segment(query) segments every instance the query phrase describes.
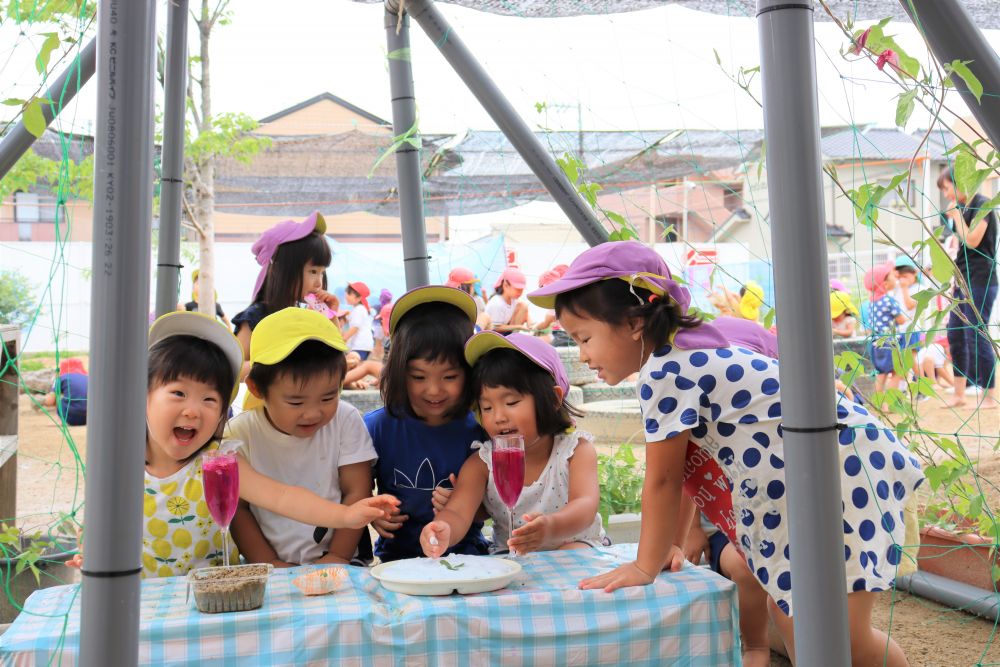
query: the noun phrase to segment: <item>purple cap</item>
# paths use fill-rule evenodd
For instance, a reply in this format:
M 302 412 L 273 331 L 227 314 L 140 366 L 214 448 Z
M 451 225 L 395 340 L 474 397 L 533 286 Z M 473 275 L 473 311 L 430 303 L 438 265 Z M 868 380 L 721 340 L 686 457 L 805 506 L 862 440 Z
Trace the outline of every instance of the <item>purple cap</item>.
M 837 291 L 846 292 L 848 291 L 844 283 L 837 279 L 830 279 L 829 284 L 831 291 Z
M 721 316 L 712 321 L 712 325 L 721 332 L 733 344 L 741 346 L 757 352 L 763 355 L 774 359 L 778 359 L 778 341 L 777 336 L 757 322 L 741 318 Z
M 471 367 L 489 351 L 500 348 L 516 350 L 550 374 L 563 392 L 563 400 L 567 398 L 570 387 L 565 369 L 558 353 L 554 347 L 540 339 L 533 336 L 517 333 L 506 336 L 490 331 L 486 331 L 477 334 L 470 338 L 465 347 L 465 359 Z
M 667 296 L 677 304 L 681 315 L 687 314 L 691 299 L 689 291 L 672 278 L 671 272 L 660 255 L 644 244 L 634 241 L 604 242 L 585 251 L 576 258 L 562 277 L 546 286 L 530 293 L 527 298 L 539 307 L 554 309 L 556 296 L 605 279 L 617 278 L 661 296 Z M 728 348 L 729 343 L 720 331 L 707 322 L 693 329 L 678 329 L 671 343 L 682 349 Z
M 317 211 L 300 222 L 288 220 L 279 223 L 264 232 L 251 248 L 258 264 L 262 267 L 258 275 L 252 295 L 251 300 L 255 300 L 262 286 L 267 274 L 269 266 L 279 246 L 285 243 L 300 240 L 306 237 L 314 231 L 324 235 L 327 229 L 324 217 Z
M 380 290 L 379 301 L 379 309 L 380 309 L 392 301 L 393 295 L 388 289 L 384 288 Z

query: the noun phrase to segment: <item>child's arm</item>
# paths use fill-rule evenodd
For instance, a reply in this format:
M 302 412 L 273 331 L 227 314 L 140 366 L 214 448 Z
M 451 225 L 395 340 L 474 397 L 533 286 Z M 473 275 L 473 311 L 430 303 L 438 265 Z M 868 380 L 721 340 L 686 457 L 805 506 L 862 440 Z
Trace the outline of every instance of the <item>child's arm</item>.
M 909 286 L 901 283 L 900 282 L 899 287 L 902 298 L 902 305 L 907 311 L 915 309 L 918 305 L 915 299 L 910 294 Z
M 249 563 L 269 563 L 279 568 L 295 566 L 295 564 L 286 562 L 280 559 L 276 551 L 268 541 L 245 501 L 240 501 L 238 508 L 230 527 L 234 541 L 239 551 Z
M 395 497 L 385 494 L 363 499 L 349 506 L 329 501 L 303 488 L 284 484 L 257 472 L 243 456 L 239 453 L 240 497 L 249 503 L 308 525 L 334 528 L 361 528 L 376 519 L 387 517 L 389 512 L 400 503 Z
M 545 316 L 542 320 L 533 327 L 537 330 L 544 330 L 549 328 L 556 320 L 555 311 L 547 311 Z
M 596 450 L 591 442 L 581 438 L 568 462 L 569 466 L 569 493 L 567 505 L 550 514 L 533 513 L 523 515 L 526 524 L 514 530 L 508 544 L 511 550 L 521 554 L 536 551 L 545 542 L 569 538 L 587 529 L 594 521 L 599 505 L 599 489 Z
M 237 339 L 240 343 L 244 353 L 244 360 L 239 379 L 242 382 L 248 374 L 251 367 L 249 360 L 249 356 L 251 333 L 250 327 L 246 322 L 242 322 L 239 327 L 236 334 Z
M 581 589 L 593 589 L 602 588 L 607 592 L 628 586 L 651 584 L 659 572 L 667 567 L 672 571 L 678 571 L 683 563 L 683 554 L 675 544 L 682 524 L 680 512 L 683 469 L 690 430 L 684 430 L 676 436 L 662 441 L 646 443 L 646 462 L 647 468 L 642 494 L 642 520 L 637 560 L 603 574 L 582 580 L 579 585 Z
M 699 520 L 694 520 L 682 541 L 681 547 L 687 560 L 696 564 L 700 563 L 703 556 L 707 558 L 710 554 L 710 550 L 707 536 Z M 694 515 L 695 509 L 694 503 L 690 496 L 685 493 L 681 498 L 682 511 Z
M 339 466 L 339 482 L 342 494 L 342 503 L 348 506 L 370 496 L 373 480 L 370 460 Z M 348 529 L 342 528 L 335 531 L 329 545 L 328 554 L 316 562 L 333 562 L 348 563 L 353 556 L 363 535 L 368 528 L 364 527 L 359 529 Z
M 439 512 L 434 520 L 426 525 L 420 534 L 420 544 L 425 555 L 432 558 L 440 557 L 450 546 L 458 543 L 468 532 L 485 495 L 488 478 L 488 468 L 476 451 L 466 461 L 461 468 L 454 490 L 445 507 Z M 431 543 L 431 536 L 435 538 L 436 544 Z
M 345 342 L 349 342 L 358 331 L 358 327 L 350 326 L 343 334 L 343 338 Z

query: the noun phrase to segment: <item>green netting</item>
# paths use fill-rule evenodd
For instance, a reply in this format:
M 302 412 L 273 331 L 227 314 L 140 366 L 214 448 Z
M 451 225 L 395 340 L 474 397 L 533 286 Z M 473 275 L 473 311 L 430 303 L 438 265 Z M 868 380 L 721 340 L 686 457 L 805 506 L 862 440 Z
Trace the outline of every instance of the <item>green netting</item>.
M 87 241 L 74 241 L 74 223 L 89 219 L 94 141 L 73 122 L 82 109 L 39 97 L 51 78 L 73 60 L 94 31 L 91 4 L 12 2 L 0 11 L 0 34 L 12 36 L 0 50 L 0 97 L 7 99 L 7 121 L 35 123 L 40 103 L 59 109 L 57 119 L 1 185 L 0 227 L 14 236 L 0 236 L 4 297 L 20 275 L 31 289 L 6 313 L 21 330 L 17 353 L 3 357 L 3 384 L 18 389 L 17 509 L 0 520 L 55 544 L 44 549 L 20 549 L 21 532 L 6 532 L 0 543 L 7 560 L 0 574 L 8 598 L 33 577 L 27 561 L 43 554 L 53 562 L 40 573 L 45 583 L 72 582 L 74 573 L 57 565 L 73 547 L 82 518 L 85 428 L 68 425 L 44 399 L 53 378 L 32 376 L 74 356 L 86 360 L 90 257 Z M 538 137 L 610 227 L 648 242 L 673 242 L 659 248 L 692 288 L 697 306 L 711 316 L 730 294 L 755 283 L 762 289 L 758 317 L 766 325 L 795 319 L 795 313 L 774 313 L 765 143 L 760 114 L 714 128 L 690 91 L 629 80 L 628 64 L 609 57 L 608 68 L 620 71 L 622 105 L 631 105 L 630 90 L 642 89 L 664 109 L 680 109 L 686 122 L 676 127 L 636 127 L 582 99 L 570 105 L 554 74 L 550 81 L 559 96 L 540 90 L 536 107 L 518 111 L 540 128 Z M 899 107 L 900 128 L 875 127 L 849 114 L 822 130 L 830 277 L 842 281 L 856 305 L 869 301 L 862 276 L 874 265 L 908 254 L 922 269 L 913 295 L 919 305 L 906 333 L 923 335 L 925 349 L 939 336 L 973 330 L 997 350 L 997 322 L 982 322 L 975 312 L 949 325 L 956 303 L 949 285 L 955 274 L 936 179 L 941 167 L 954 168 L 958 184 L 995 195 L 998 155 L 966 122 L 953 95 L 942 102 L 942 71 L 921 53 L 917 78 L 903 74 L 910 62 L 876 68 L 885 48 L 906 54 L 888 35 L 895 23 L 873 36 L 859 55 L 848 54 L 861 35 L 849 9 L 833 7 L 846 32 L 836 39 L 817 40 L 817 59 L 841 73 L 841 88 L 820 89 L 821 101 L 877 94 Z M 929 482 L 920 498 L 921 525 L 981 536 L 941 548 L 921 536 L 920 567 L 929 569 L 955 551 L 967 553 L 987 597 L 1000 573 L 994 561 L 999 532 L 993 509 L 1000 498 L 1000 421 L 986 391 L 969 391 L 963 407 L 938 377 L 921 377 L 910 351 L 900 350 L 897 338 L 861 329 L 836 345 L 841 381 L 864 397 L 925 464 Z M 552 265 L 568 261 L 583 248 L 578 235 L 562 223 L 534 174 L 495 128 L 477 128 L 463 133 L 420 134 L 425 210 L 445 236 L 465 242 L 464 257 L 480 264 L 485 288 L 496 278 L 497 243 L 472 243 L 480 233 L 504 236 L 503 246 L 527 271 L 530 285 Z M 372 128 L 269 137 L 244 155 L 218 157 L 214 211 L 225 215 L 301 217 L 318 208 L 328 215 L 364 212 L 393 219 L 399 212 L 391 148 L 416 137 L 419 126 L 397 138 L 376 122 Z M 637 510 L 635 492 L 645 454 L 634 386 L 606 388 L 569 355 L 566 360 L 586 414 L 583 426 L 597 435 L 601 454 L 602 511 L 607 514 Z M 995 623 L 895 591 L 876 610 L 875 623 L 902 644 L 912 664 L 1000 664 L 994 644 Z M 242 231 L 217 244 L 216 292 L 228 315 L 244 308 L 256 269 L 248 249 L 257 231 Z M 734 31 L 754 30 L 746 3 L 729 2 L 729 33 L 702 36 L 733 85 L 734 107 L 747 96 L 760 101 L 755 62 L 733 62 L 729 56 Z M 372 260 L 390 255 L 384 246 L 342 244 L 355 278 L 399 290 L 384 273 L 399 265 L 394 254 L 381 268 Z M 236 117 L 188 141 L 200 159 L 218 150 L 212 141 L 244 138 L 254 123 Z M 906 382 L 880 392 L 866 349 L 873 342 L 892 348 L 894 372 Z M 198 211 L 185 209 L 185 264 L 197 264 Z M 604 14 L 612 33 L 616 18 L 609 3 L 589 3 L 588 12 Z M 666 37 L 664 67 L 670 67 L 669 50 L 689 48 L 687 41 Z M 368 408 L 377 400 L 368 392 L 344 397 Z M 186 302 L 191 277 L 184 271 L 177 299 Z M 655 24 L 643 38 L 664 38 L 664 26 Z M 907 121 L 917 106 L 932 123 Z M 188 175 L 187 203 L 199 196 Z M 481 215 L 509 212 L 484 224 Z M 512 2 L 506 13 L 529 14 Z

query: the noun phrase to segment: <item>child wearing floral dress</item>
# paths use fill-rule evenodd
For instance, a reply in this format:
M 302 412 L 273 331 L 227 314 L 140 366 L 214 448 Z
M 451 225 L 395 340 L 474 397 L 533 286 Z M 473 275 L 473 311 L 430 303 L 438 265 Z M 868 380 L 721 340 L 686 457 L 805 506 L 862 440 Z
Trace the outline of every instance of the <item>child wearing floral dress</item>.
M 223 564 L 221 533 L 211 518 L 203 495 L 202 460 L 207 451 L 237 451 L 239 441 L 218 442 L 243 362 L 243 350 L 234 335 L 211 317 L 192 312 L 174 312 L 157 319 L 149 331 L 146 459 L 143 503 L 144 525 L 142 559 L 142 577 L 178 576 L 200 567 Z M 390 496 L 368 498 L 347 506 L 321 498 L 303 488 L 282 484 L 259 473 L 239 454 L 240 498 L 276 513 L 312 525 L 334 528 L 360 528 L 396 507 L 398 501 Z M 78 555 L 69 564 L 82 567 L 83 557 Z M 231 559 L 237 563 L 239 555 L 234 548 Z

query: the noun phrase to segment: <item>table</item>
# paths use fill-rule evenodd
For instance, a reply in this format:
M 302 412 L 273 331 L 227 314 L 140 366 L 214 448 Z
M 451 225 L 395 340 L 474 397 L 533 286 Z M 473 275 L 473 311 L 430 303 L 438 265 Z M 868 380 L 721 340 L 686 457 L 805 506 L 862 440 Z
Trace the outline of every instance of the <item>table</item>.
M 578 590 L 577 581 L 631 559 L 635 544 L 608 549 L 544 552 L 518 557 L 525 571 L 505 590 L 475 596 L 417 597 L 387 591 L 363 568 L 348 568 L 352 586 L 333 595 L 306 598 L 290 583 L 304 568 L 276 571 L 269 581 L 264 607 L 251 612 L 201 615 L 187 597 L 183 578 L 153 579 L 142 583 L 139 665 L 324 665 L 363 666 L 592 665 L 685 665 L 693 667 L 740 664 L 735 586 L 704 568 L 689 566 L 678 573 L 661 574 L 653 585 L 608 592 Z M 79 585 L 39 590 L 27 600 L 26 610 L 0 639 L 0 665 L 76 665 L 79 640 Z

